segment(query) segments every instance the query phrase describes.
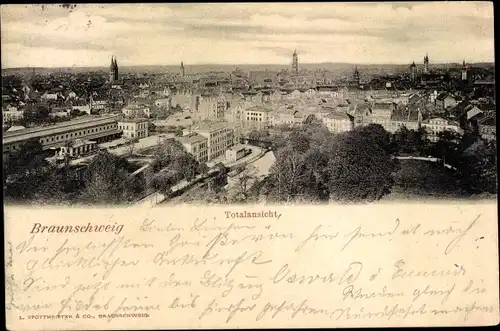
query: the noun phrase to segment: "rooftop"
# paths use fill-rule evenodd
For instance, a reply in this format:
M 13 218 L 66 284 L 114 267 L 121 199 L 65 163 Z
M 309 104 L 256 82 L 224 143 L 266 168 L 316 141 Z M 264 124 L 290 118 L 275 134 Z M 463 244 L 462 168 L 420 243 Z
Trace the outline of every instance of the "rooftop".
M 227 123 L 223 122 L 203 122 L 199 124 L 197 128 L 194 129 L 194 131 L 214 131 L 226 128 L 228 127 Z
M 261 112 L 271 112 L 272 110 L 272 109 L 264 107 L 258 105 L 246 109 L 246 111 Z
M 413 122 L 418 120 L 418 111 L 414 110 L 406 109 L 407 108 L 397 111 L 396 111 L 392 114 L 391 119 L 393 121 L 398 121 L 402 122 L 407 121 L 411 121 Z
M 235 151 L 237 152 L 245 149 L 245 146 L 241 144 L 238 144 L 234 146 L 229 149 L 230 150 Z
M 191 144 L 204 141 L 208 139 L 196 133 L 191 133 L 191 134 L 177 138 L 178 140 L 179 141 L 184 144 Z
M 117 122 L 118 117 L 113 115 L 106 115 L 104 116 L 87 116 L 53 125 L 36 127 L 4 133 L 3 140 L 3 144 L 15 142 L 33 138 L 37 138 L 49 135 L 67 132 L 70 130 L 76 130 L 98 125 L 109 123 Z
M 334 112 L 324 116 L 328 119 L 346 120 L 351 120 L 351 116 L 350 116 L 346 113 L 338 112 Z
M 139 123 L 148 122 L 148 119 L 144 118 L 135 118 L 131 119 L 127 118 L 123 118 L 123 119 L 118 120 L 118 122 L 127 123 Z

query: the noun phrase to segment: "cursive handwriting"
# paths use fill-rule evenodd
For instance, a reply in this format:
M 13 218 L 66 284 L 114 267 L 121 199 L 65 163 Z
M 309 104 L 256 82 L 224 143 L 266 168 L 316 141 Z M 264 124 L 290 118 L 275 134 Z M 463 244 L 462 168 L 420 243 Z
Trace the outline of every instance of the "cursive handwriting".
M 140 317 L 146 324 L 182 327 L 196 326 L 247 327 L 273 325 L 299 326 L 312 320 L 322 326 L 336 323 L 341 326 L 386 324 L 391 326 L 432 323 L 461 319 L 466 324 L 489 319 L 499 311 L 493 294 L 498 292 L 493 267 L 485 262 L 492 236 L 478 232 L 490 221 L 488 217 L 469 213 L 458 220 L 436 220 L 392 214 L 384 220 L 346 220 L 288 219 L 289 213 L 278 219 L 241 217 L 212 216 L 209 212 L 184 219 L 175 219 L 172 213 L 159 214 L 149 211 L 147 215 L 140 215 L 137 221 L 130 221 L 120 234 L 110 233 L 48 234 L 44 231 L 33 235 L 23 230 L 19 237 L 10 238 L 6 246 L 6 306 L 10 315 L 28 325 L 41 316 L 70 316 L 67 320 L 80 320 L 83 327 L 92 322 L 102 329 L 126 326 L 130 319 Z M 57 319 L 46 318 L 47 327 L 51 328 Z M 34 222 L 27 222 L 25 227 L 31 229 Z M 46 220 L 40 219 L 37 224 L 45 224 Z

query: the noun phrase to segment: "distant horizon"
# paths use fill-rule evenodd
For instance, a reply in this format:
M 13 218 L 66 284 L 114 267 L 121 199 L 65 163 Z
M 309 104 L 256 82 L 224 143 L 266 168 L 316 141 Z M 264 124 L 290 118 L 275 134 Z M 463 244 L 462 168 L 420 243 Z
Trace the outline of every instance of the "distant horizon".
M 493 4 L 489 2 L 466 2 L 436 1 L 432 2 L 308 3 L 187 3 L 125 4 L 86 4 L 4 5 L 0 6 L 1 50 L 3 68 L 41 67 L 45 68 L 98 67 L 109 65 L 112 54 L 118 56 L 118 66 L 146 66 L 177 65 L 181 62 L 193 65 L 291 65 L 293 52 L 298 51 L 299 64 L 342 63 L 365 65 L 380 64 L 397 65 L 421 63 L 428 52 L 431 64 L 468 62 L 473 63 L 494 62 L 494 33 Z
M 409 66 L 413 63 L 378 63 L 374 62 L 368 63 L 338 62 L 318 62 L 300 63 L 299 61 L 299 70 L 300 66 L 321 65 L 339 65 L 362 66 L 374 66 L 378 65 L 385 66 Z M 233 67 L 244 66 L 290 66 L 291 69 L 291 64 L 275 63 L 241 63 L 237 64 L 229 63 L 195 63 L 191 64 L 183 62 L 184 67 L 197 66 L 229 66 Z M 70 66 L 34 66 L 10 67 L 2 68 L 2 70 L 17 69 L 51 69 L 74 68 L 106 68 L 110 65 L 74 65 Z M 180 67 L 180 62 L 176 64 L 144 64 L 122 65 L 118 64 L 119 68 L 144 67 L 159 67 L 163 66 L 176 67 Z M 463 59 L 462 61 L 450 62 L 430 62 L 430 66 L 436 66 L 454 64 L 463 64 Z M 466 60 L 466 64 L 495 64 L 495 61 L 483 61 L 467 62 Z M 423 66 L 423 63 L 414 62 L 418 66 Z

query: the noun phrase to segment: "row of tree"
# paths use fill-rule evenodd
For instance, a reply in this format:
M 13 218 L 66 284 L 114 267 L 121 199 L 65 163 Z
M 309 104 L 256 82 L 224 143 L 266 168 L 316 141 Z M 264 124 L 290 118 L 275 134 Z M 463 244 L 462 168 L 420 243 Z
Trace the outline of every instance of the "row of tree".
M 87 167 L 81 167 L 71 166 L 67 158 L 63 165 L 56 165 L 46 161 L 48 155 L 37 140 L 26 142 L 17 152 L 10 154 L 6 159 L 4 156 L 4 193 L 7 199 L 18 202 L 69 203 L 108 204 L 125 203 L 132 200 L 135 195 L 142 190 L 136 178 L 130 176 L 131 172 L 136 168 L 125 159 L 112 154 L 106 151 L 99 152 L 92 160 Z
M 449 173 L 460 185 L 463 194 L 497 193 L 496 161 L 496 142 L 492 141 L 488 142 L 481 139 L 476 135 L 468 133 L 463 135 L 450 131 L 440 132 L 438 141 L 434 143 L 428 140 L 424 129 L 412 130 L 403 127 L 394 134 L 387 133 L 382 126 L 373 124 L 340 134 L 332 134 L 318 121 L 314 121 L 299 128 L 288 129 L 281 135 L 275 136 L 266 130 L 254 131 L 250 133 L 250 139 L 272 142 L 272 147 L 275 151 L 276 163 L 272 166 L 270 175 L 265 182 L 260 193 L 264 193 L 270 201 L 326 201 L 330 199 L 348 201 L 378 200 L 390 192 L 394 182 L 394 175 L 400 167 L 395 155 L 435 156 L 458 170 Z
M 275 151 L 276 162 L 271 168 L 269 178 L 264 189 L 270 201 L 327 201 L 331 199 L 346 201 L 376 200 L 389 193 L 393 183 L 392 174 L 397 170 L 398 162 L 393 157 L 390 136 L 380 125 L 373 125 L 357 128 L 351 131 L 335 135 L 331 133 L 319 122 L 312 122 L 300 128 L 294 129 L 286 140 L 276 143 L 281 144 Z

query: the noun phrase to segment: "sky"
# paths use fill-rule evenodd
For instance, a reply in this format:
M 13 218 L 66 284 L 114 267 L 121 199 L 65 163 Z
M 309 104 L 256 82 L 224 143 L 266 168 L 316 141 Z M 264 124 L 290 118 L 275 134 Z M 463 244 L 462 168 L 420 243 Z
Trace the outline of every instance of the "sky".
M 31 67 L 108 66 L 112 55 L 117 57 L 119 65 L 179 65 L 182 60 L 186 66 L 196 64 L 291 64 L 293 51 L 297 50 L 299 62 L 306 63 L 405 64 L 413 62 L 420 63 L 427 52 L 431 63 L 494 62 L 494 30 L 492 2 L 444 2 L 324 3 L 296 2 L 292 3 L 231 3 L 111 4 L 77 5 L 73 8 L 63 5 L 1 5 L 1 44 L 2 68 Z

